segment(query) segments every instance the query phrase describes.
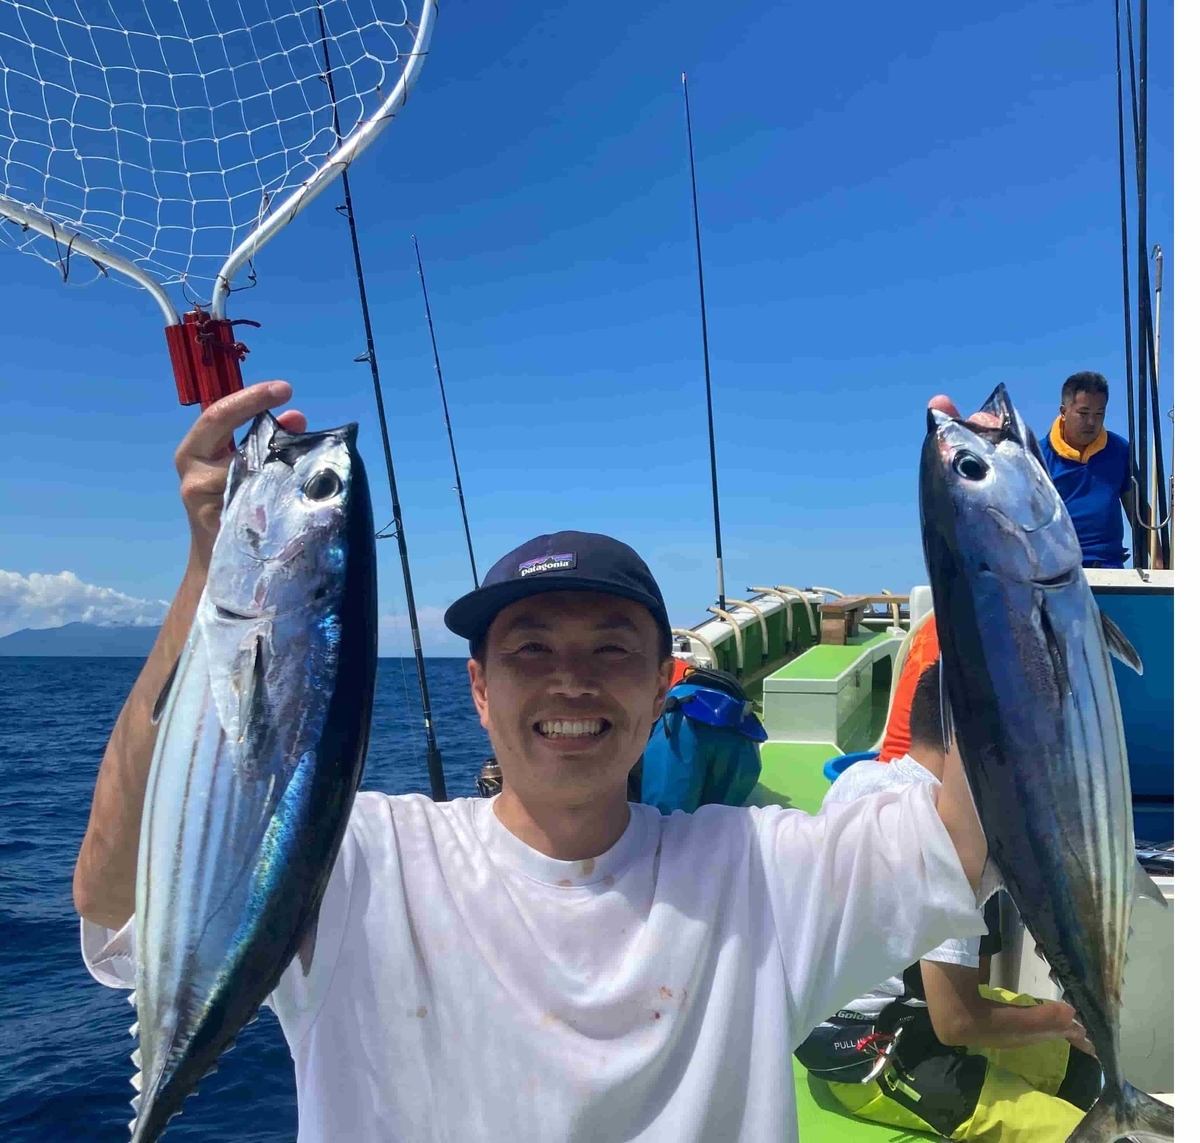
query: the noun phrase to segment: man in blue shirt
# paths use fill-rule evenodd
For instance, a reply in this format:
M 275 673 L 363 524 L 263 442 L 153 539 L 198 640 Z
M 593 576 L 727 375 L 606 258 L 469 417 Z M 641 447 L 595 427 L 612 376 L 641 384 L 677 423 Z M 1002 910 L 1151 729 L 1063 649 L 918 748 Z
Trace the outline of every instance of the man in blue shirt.
M 1050 475 L 1071 516 L 1082 550 L 1085 568 L 1122 568 L 1129 553 L 1123 546 L 1124 525 L 1121 508 L 1134 527 L 1134 505 L 1129 460 L 1129 442 L 1103 427 L 1108 398 L 1108 383 L 1100 373 L 1087 371 L 1073 374 L 1063 384 L 1060 415 L 1041 444 Z

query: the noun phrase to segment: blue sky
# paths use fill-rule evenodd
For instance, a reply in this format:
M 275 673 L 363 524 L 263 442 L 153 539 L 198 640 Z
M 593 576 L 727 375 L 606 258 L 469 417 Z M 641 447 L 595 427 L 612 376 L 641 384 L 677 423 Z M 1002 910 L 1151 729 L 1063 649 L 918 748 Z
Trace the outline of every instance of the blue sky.
M 471 583 L 409 234 L 420 236 L 480 570 L 521 540 L 565 527 L 610 532 L 639 548 L 661 581 L 674 623 L 694 624 L 714 595 L 703 387 L 680 72 L 689 71 L 703 232 L 728 592 L 761 582 L 903 592 L 924 578 L 917 525 L 916 471 L 927 397 L 944 390 L 972 409 L 1002 380 L 1039 434 L 1050 426 L 1063 377 L 1081 367 L 1101 370 L 1114 385 L 1109 426 L 1126 431 L 1111 6 L 1098 2 L 962 4 L 738 7 L 674 0 L 619 9 L 572 1 L 545 7 L 445 2 L 429 60 L 408 106 L 352 172 L 405 521 L 428 649 L 457 653 L 438 616 Z M 78 614 L 62 603 L 80 594 L 59 576 L 137 600 L 169 599 L 182 569 L 187 539 L 170 456 L 195 412 L 176 405 L 157 310 L 145 294 L 107 282 L 69 288 L 38 261 L 0 247 L 0 299 L 6 318 L 0 369 L 1 425 L 0 612 L 33 626 Z M 367 368 L 351 361 L 363 347 L 347 237 L 331 191 L 260 255 L 258 289 L 237 296 L 231 316 L 258 319 L 246 380 L 287 377 L 315 428 L 359 419 L 379 517 L 388 501 Z M 1149 239 L 1166 250 L 1162 359 L 1164 416 L 1173 401 L 1172 54 L 1169 8 L 1153 10 L 1150 33 Z M 397 556 L 391 545 L 380 547 L 382 612 L 404 612 Z M 383 650 L 398 650 L 401 621 L 385 619 Z

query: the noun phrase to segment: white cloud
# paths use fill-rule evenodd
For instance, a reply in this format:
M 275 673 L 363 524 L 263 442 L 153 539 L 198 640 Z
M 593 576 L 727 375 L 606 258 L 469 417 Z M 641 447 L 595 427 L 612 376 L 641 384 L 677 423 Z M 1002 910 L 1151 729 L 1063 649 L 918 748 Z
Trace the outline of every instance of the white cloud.
M 466 657 L 469 652 L 466 641 L 448 631 L 444 623 L 445 607 L 419 606 L 416 611 L 423 651 L 427 656 L 441 656 Z M 397 612 L 379 614 L 379 654 L 384 657 L 399 656 L 409 656 L 413 653 L 407 609 Z
M 78 621 L 105 626 L 121 625 L 154 626 L 161 623 L 169 605 L 167 601 L 139 599 L 110 588 L 85 583 L 73 572 L 65 571 L 55 574 L 32 573 L 28 576 L 0 569 L 0 637 L 23 628 L 51 628 Z M 467 642 L 448 632 L 443 621 L 445 608 L 428 606 L 417 608 L 423 649 L 427 655 L 467 657 Z M 409 656 L 413 653 L 408 616 L 401 603 L 401 611 L 379 615 L 379 652 L 385 656 Z
M 77 621 L 106 626 L 117 625 L 154 626 L 161 623 L 168 607 L 167 601 L 138 599 L 113 589 L 85 583 L 73 572 L 65 571 L 55 574 L 32 573 L 28 576 L 0 569 L 0 636 L 25 628 L 50 628 Z

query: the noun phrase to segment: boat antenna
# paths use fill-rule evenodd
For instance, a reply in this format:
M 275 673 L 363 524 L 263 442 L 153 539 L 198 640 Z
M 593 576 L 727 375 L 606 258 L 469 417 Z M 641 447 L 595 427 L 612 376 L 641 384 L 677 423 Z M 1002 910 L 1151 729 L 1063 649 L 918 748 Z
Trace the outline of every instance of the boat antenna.
M 682 76 L 687 134 L 699 290 L 701 325 L 707 409 L 710 465 L 712 488 L 718 598 L 718 605 L 721 610 L 726 610 L 724 582 L 715 439 L 705 297 L 691 120 L 686 72 Z
M 342 168 L 344 204 L 336 209 L 347 218 L 355 264 L 367 349 L 360 359 L 370 364 L 391 500 L 392 519 L 388 527 L 377 534 L 377 539 L 396 538 L 400 556 L 422 707 L 426 740 L 426 760 L 432 795 L 435 801 L 446 801 L 447 797 L 442 760 L 436 739 L 408 556 L 380 381 L 347 167 Z M 316 7 L 320 28 L 325 67 L 324 78 L 330 94 L 335 136 L 340 141 L 342 137 L 325 21 L 322 7 L 319 2 Z
M 412 237 L 423 295 L 433 354 L 434 363 L 438 381 L 455 478 L 455 489 L 459 500 L 474 586 L 478 590 L 479 584 L 460 473 L 452 431 L 450 418 L 427 289 L 417 238 L 414 233 Z

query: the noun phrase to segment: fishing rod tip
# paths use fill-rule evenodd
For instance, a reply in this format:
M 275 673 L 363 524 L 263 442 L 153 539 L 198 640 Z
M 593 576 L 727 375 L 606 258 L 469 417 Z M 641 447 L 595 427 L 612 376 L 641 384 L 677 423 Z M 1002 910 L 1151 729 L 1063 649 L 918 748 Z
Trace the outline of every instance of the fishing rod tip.
M 687 79 L 686 72 L 682 72 L 681 77 L 682 83 L 686 85 Z

